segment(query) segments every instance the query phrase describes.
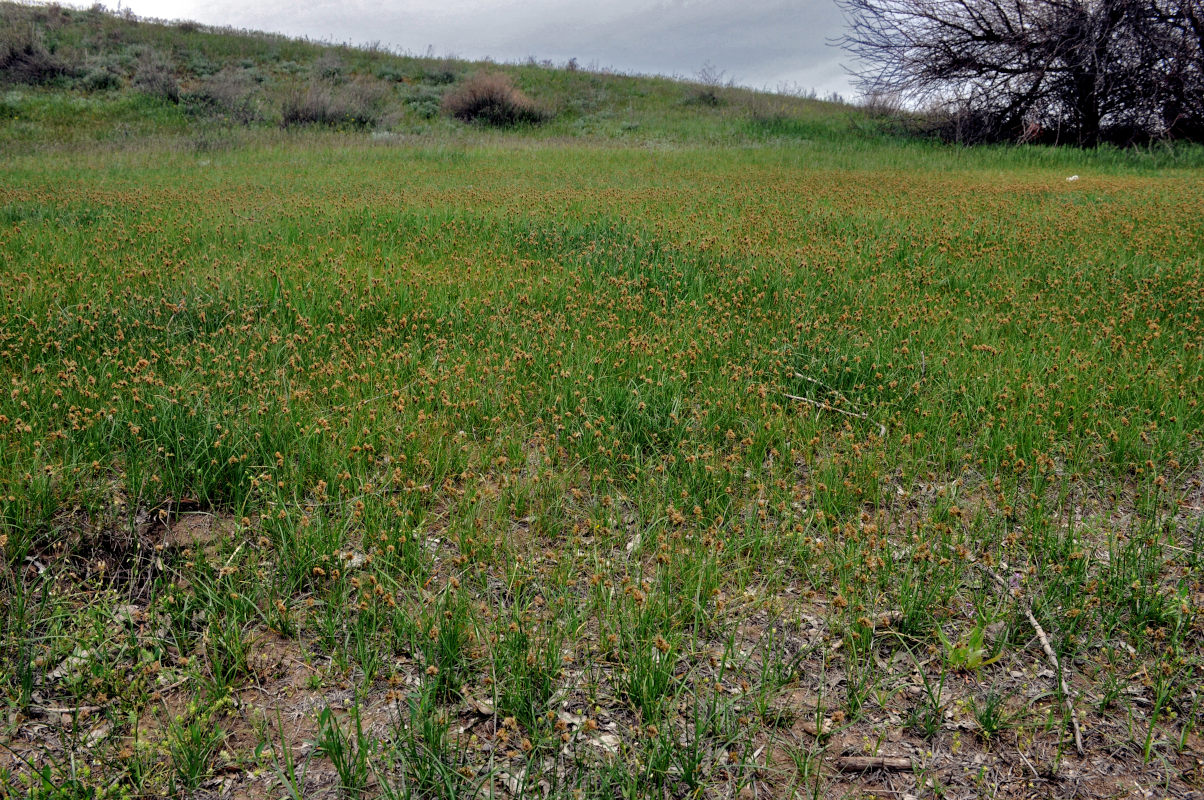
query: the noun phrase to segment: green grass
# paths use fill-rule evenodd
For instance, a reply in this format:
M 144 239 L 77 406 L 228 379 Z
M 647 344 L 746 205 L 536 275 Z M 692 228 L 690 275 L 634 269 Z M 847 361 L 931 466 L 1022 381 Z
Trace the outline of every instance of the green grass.
M 689 101 L 698 88 L 672 81 L 508 66 L 525 92 L 558 112 L 545 127 L 491 132 L 424 116 L 400 100 L 403 86 L 451 86 L 469 67 L 340 48 L 342 70 L 394 82 L 403 116 L 375 130 L 282 129 L 270 119 L 217 125 L 124 87 L 90 95 L 70 85 L 8 88 L 0 120 L 0 593 L 0 701 L 5 706 L 0 796 L 163 796 L 234 786 L 296 798 L 326 787 L 347 797 L 584 796 L 848 796 L 880 781 L 836 770 L 841 755 L 911 755 L 915 771 L 896 778 L 911 793 L 1018 794 L 1012 763 L 1034 784 L 1099 766 L 1142 786 L 1200 789 L 1204 379 L 1204 186 L 1198 148 L 1084 152 L 1041 148 L 962 149 L 887 137 L 847 107 L 722 89 L 720 105 Z M 99 18 L 109 40 L 172 52 L 180 64 L 276 63 L 264 91 L 331 60 L 312 44 Z M 1022 608 L 1029 604 L 1059 657 L 1084 727 L 1086 759 L 1076 755 L 1060 687 Z M 59 27 L 58 52 L 69 52 L 83 25 Z

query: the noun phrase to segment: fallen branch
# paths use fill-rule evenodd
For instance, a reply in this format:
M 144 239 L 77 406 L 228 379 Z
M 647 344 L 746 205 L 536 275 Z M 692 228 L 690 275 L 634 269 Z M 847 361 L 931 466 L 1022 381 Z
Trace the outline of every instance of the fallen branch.
M 847 411 L 833 406 L 825 402 L 821 402 L 805 397 L 784 393 L 787 398 L 808 404 L 820 410 L 827 411 L 832 411 L 847 416 L 866 420 L 872 422 L 867 414 L 863 413 Z M 884 425 L 878 424 L 880 437 L 885 438 L 886 433 L 886 429 Z
M 1035 632 L 1044 650 L 1047 657 L 1057 676 L 1065 704 L 1071 720 L 1076 751 L 1081 756 L 1085 755 L 1082 739 L 1080 725 L 1070 689 L 1056 654 L 1051 645 L 1047 635 L 1043 628 L 1034 616 L 1029 603 L 1025 602 L 1021 607 Z M 984 565 L 979 564 L 980 568 L 1007 592 L 1011 593 L 1009 585 L 1005 579 Z
M 97 705 L 65 706 L 60 707 L 56 706 L 47 706 L 31 704 L 26 708 L 30 715 L 35 716 L 55 716 L 70 715 L 74 717 L 81 714 L 85 715 L 99 711 L 105 706 Z
M 879 769 L 891 771 L 910 771 L 914 768 L 911 759 L 907 757 L 897 756 L 843 756 L 835 759 L 834 765 L 838 770 L 846 772 L 862 772 L 872 769 Z
M 1022 760 L 1032 773 L 1035 778 L 1041 781 L 1041 776 L 1029 760 L 1021 750 L 1017 749 L 1017 753 Z

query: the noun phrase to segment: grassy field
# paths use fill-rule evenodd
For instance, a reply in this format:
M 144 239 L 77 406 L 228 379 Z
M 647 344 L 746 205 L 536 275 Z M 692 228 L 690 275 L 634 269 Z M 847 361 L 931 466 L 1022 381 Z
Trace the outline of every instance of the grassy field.
M 830 104 L 721 89 L 719 104 L 696 102 L 714 87 L 509 66 L 529 94 L 559 111 L 545 128 L 492 132 L 420 116 L 358 130 L 282 129 L 269 119 L 228 126 L 119 86 L 100 94 L 57 84 L 7 90 L 0 128 L 0 622 L 0 797 L 873 797 L 1186 796 L 1204 789 L 1204 435 L 1204 155 L 1199 149 L 1079 152 L 1032 148 L 958 149 L 891 138 L 859 113 Z M 591 81 L 606 91 L 584 112 L 564 100 Z

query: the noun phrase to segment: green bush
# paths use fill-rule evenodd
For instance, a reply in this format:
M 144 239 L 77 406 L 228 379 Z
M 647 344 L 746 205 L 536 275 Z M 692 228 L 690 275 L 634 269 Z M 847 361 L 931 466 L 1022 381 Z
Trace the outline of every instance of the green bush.
M 337 83 L 343 80 L 346 68 L 341 57 L 336 52 L 327 50 L 315 61 L 311 69 L 312 75 L 316 78 L 331 83 Z
M 124 79 L 120 72 L 109 65 L 97 65 L 89 69 L 78 81 L 78 87 L 88 92 L 103 91 L 119 88 L 124 84 Z
M 204 77 L 212 75 L 221 69 L 221 65 L 207 57 L 204 53 L 192 53 L 187 61 L 186 66 L 187 71 L 199 77 Z
M 420 116 L 426 119 L 431 119 L 438 116 L 443 103 L 443 92 L 435 87 L 420 85 L 412 88 L 405 97 L 404 103 Z
M 174 69 L 167 61 L 156 54 L 150 53 L 142 58 L 134 75 L 132 85 L 138 91 L 149 96 L 172 103 L 178 103 L 180 99 L 180 90 Z
M 436 85 L 450 85 L 460 78 L 460 67 L 458 63 L 449 59 L 443 59 L 423 66 L 421 77 L 421 82 Z
M 198 89 L 183 96 L 182 101 L 187 112 L 194 115 L 221 117 L 246 125 L 259 121 L 262 117 L 256 95 L 256 83 L 254 75 L 245 70 L 226 69 L 207 78 Z
M 405 71 L 398 66 L 393 64 L 383 64 L 376 67 L 374 73 L 375 77 L 381 80 L 397 83 L 405 82 L 408 75 Z

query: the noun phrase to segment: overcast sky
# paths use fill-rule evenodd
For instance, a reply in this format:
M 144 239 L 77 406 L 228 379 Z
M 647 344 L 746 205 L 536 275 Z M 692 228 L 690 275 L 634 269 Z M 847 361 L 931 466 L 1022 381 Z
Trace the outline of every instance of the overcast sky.
M 840 63 L 847 60 L 841 50 L 827 45 L 827 40 L 842 33 L 843 17 L 832 0 L 394 0 L 388 3 L 365 0 L 206 0 L 122 0 L 122 6 L 140 16 L 255 29 L 355 44 L 374 42 L 420 55 L 432 48 L 435 54 L 512 61 L 534 57 L 560 63 L 575 57 L 582 67 L 611 68 L 621 72 L 651 73 L 694 77 L 708 64 L 739 85 L 771 89 L 815 89 L 821 93 L 839 92 L 850 98 L 853 93 Z

